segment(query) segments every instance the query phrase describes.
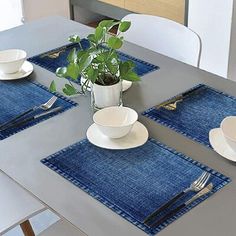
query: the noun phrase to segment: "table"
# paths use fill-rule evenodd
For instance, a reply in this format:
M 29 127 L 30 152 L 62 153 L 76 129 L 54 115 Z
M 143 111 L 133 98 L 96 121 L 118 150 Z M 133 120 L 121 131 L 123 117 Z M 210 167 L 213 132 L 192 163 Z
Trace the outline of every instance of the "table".
M 62 217 L 66 219 L 85 233 L 90 236 L 142 236 L 146 234 L 116 214 L 75 186 L 42 164 L 39 160 L 85 137 L 86 130 L 92 122 L 92 114 L 89 97 L 79 96 L 72 99 L 78 102 L 79 106 L 10 137 L 0 142 L 0 169 L 12 178 Z M 224 159 L 213 151 L 178 134 L 173 131 L 139 115 L 139 119 L 147 126 L 151 137 L 153 137 L 232 178 L 232 183 L 169 226 L 160 232 L 160 236 L 176 235 L 181 236 L 186 235 L 197 236 L 201 235 L 216 236 L 234 236 L 236 232 L 235 220 L 236 216 L 236 165 Z M 145 75 L 140 83 L 134 84 L 124 95 L 124 104 L 136 109 L 139 113 L 152 106 L 199 83 L 204 83 L 220 90 L 236 96 L 236 83 L 187 65 L 130 43 L 125 43 L 122 51 L 152 63 L 160 66 L 160 70 Z M 65 44 L 68 36 L 77 32 L 81 37 L 85 37 L 92 29 L 81 24 L 58 17 L 50 17 L 0 33 L 0 49 L 13 48 L 22 48 L 28 52 L 28 57 Z M 54 74 L 38 66 L 34 66 L 34 72 L 30 78 L 48 86 L 52 79 L 57 79 Z

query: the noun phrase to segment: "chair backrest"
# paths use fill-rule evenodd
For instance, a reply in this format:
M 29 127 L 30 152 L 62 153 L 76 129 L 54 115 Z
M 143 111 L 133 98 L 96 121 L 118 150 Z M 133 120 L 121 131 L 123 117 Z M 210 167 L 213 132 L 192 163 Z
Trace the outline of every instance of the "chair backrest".
M 125 40 L 146 48 L 183 62 L 197 67 L 199 66 L 199 62 L 201 50 L 201 42 L 199 36 L 194 32 L 190 29 L 185 26 L 168 19 L 156 16 L 147 15 L 139 14 L 130 14 L 121 19 L 127 21 L 131 21 L 131 26 L 129 30 L 124 33 Z

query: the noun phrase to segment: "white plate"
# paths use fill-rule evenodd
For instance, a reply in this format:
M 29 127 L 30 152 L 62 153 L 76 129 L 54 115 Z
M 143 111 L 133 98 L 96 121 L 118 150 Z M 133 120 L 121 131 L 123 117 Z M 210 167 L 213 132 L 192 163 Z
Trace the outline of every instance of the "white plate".
M 93 124 L 88 128 L 87 133 L 87 137 L 90 142 L 96 146 L 108 149 L 128 149 L 137 147 L 142 145 L 147 141 L 148 137 L 148 132 L 145 126 L 139 122 L 137 121 L 134 125 L 132 129 L 129 134 L 124 137 L 117 139 L 113 139 L 109 138 L 101 133 L 97 127 L 96 124 Z
M 132 83 L 131 81 L 123 80 L 122 83 L 122 90 L 123 92 L 127 90 L 131 87 Z M 81 80 L 81 84 L 82 84 L 86 81 L 85 80 L 82 76 Z M 90 91 L 91 91 L 90 85 L 89 84 L 87 90 Z
M 24 78 L 31 74 L 33 71 L 33 66 L 30 62 L 26 61 L 25 61 L 22 66 L 20 70 L 18 72 L 9 74 L 0 73 L 0 80 L 15 80 Z
M 122 90 L 123 92 L 127 90 L 131 87 L 132 83 L 131 81 L 123 80 L 122 83 Z
M 228 144 L 227 144 L 222 131 L 221 128 L 214 128 L 216 129 L 212 129 L 209 133 L 209 140 L 211 145 L 216 152 L 225 158 L 232 161 L 236 162 L 236 154 L 231 148 Z

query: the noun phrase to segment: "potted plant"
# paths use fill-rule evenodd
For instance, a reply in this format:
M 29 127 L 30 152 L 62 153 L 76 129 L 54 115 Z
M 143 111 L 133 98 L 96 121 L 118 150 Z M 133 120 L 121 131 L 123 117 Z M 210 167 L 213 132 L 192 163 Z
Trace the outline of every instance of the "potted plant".
M 81 40 L 78 35 L 74 35 L 69 38 L 69 42 L 78 43 L 80 46 L 79 50 L 73 49 L 69 54 L 67 59 L 68 63 L 67 67 L 61 67 L 57 69 L 56 73 L 58 77 L 69 78 L 76 81 L 79 77 L 83 78 L 83 82 L 81 86 L 81 90 L 77 90 L 69 79 L 62 91 L 69 96 L 84 93 L 91 85 L 91 90 L 92 104 L 96 110 L 104 107 L 120 105 L 122 104 L 122 80 L 135 81 L 139 81 L 140 77 L 133 71 L 135 64 L 131 61 L 121 61 L 116 51 L 122 47 L 124 38 L 123 38 L 122 33 L 127 31 L 130 27 L 131 23 L 127 21 L 104 20 L 99 23 L 94 33 L 87 36 L 87 40 L 89 41 L 89 47 L 83 48 L 81 44 Z M 109 30 L 115 26 L 119 27 L 116 35 L 109 35 Z M 53 80 L 50 86 L 51 91 L 56 91 L 56 85 Z

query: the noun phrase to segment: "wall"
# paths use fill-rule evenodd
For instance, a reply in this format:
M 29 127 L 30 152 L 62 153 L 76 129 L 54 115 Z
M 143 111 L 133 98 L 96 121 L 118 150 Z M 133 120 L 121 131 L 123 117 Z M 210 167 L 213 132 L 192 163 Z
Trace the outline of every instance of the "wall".
M 189 11 L 188 24 L 189 28 L 193 29 L 197 33 L 198 33 L 202 40 L 202 54 L 201 59 L 200 68 L 205 70 L 227 78 L 228 76 L 229 53 L 231 30 L 232 16 L 233 0 L 189 0 Z
M 100 15 L 88 10 L 84 8 L 78 7 L 80 6 L 74 6 L 74 20 L 84 24 L 87 24 L 91 22 L 100 20 L 104 18 L 104 17 Z
M 48 16 L 55 15 L 63 16 L 67 18 L 71 18 L 70 17 L 69 0 L 22 0 L 23 6 L 23 13 L 26 22 L 29 21 Z
M 229 79 L 236 81 L 236 0 L 234 0 L 233 14 L 232 21 L 231 36 L 230 53 L 229 61 L 228 76 Z
M 22 20 L 21 22 L 22 17 L 21 0 L 0 0 L 0 31 L 8 29 L 22 24 Z

